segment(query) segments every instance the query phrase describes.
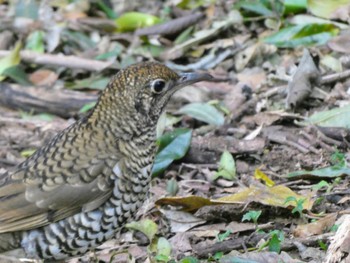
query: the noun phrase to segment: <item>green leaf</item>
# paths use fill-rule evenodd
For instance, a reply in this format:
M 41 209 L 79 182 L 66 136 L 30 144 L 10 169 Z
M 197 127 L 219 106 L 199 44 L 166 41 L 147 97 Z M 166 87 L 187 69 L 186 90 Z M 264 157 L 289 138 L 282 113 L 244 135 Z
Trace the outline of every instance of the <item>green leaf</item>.
M 320 62 L 320 64 L 325 66 L 335 72 L 339 73 L 343 71 L 343 67 L 341 62 L 339 58 L 335 58 L 334 56 L 330 55 L 327 55 L 323 56 Z
M 206 103 L 190 103 L 181 108 L 177 113 L 186 114 L 196 119 L 204 122 L 209 124 L 218 125 L 223 125 L 225 120 L 223 113 L 218 110 L 213 106 Z
M 290 196 L 286 198 L 284 204 L 286 204 L 290 202 L 295 202 L 296 203 L 297 202 L 297 198 L 293 196 Z
M 174 42 L 175 45 L 178 45 L 188 40 L 189 39 L 190 39 L 192 31 L 193 31 L 194 27 L 192 26 L 188 28 L 184 31 L 178 36 L 176 38 Z
M 221 234 L 218 234 L 217 236 L 217 240 L 220 242 L 224 241 L 232 232 L 233 231 L 228 230 L 227 231 Z
M 117 15 L 112 8 L 111 8 L 104 3 L 104 1 L 100 0 L 96 2 L 98 3 L 97 4 L 100 9 L 104 12 L 109 19 L 113 19 L 117 18 Z
M 346 167 L 347 167 L 347 163 L 345 154 L 340 152 L 337 149 L 331 156 L 331 161 L 333 165 L 333 166 L 336 170 L 337 168 L 340 169 Z
M 145 220 L 135 221 L 131 222 L 125 225 L 126 228 L 139 231 L 146 235 L 148 238 L 151 243 L 153 239 L 158 230 L 158 228 L 157 224 L 153 222 L 154 221 L 147 219 L 143 219 Z
M 44 53 L 45 49 L 44 44 L 44 32 L 39 30 L 32 32 L 27 38 L 26 44 L 25 48 L 40 53 Z
M 166 133 L 159 138 L 158 138 L 157 142 L 158 148 L 158 153 L 160 152 L 175 139 L 179 136 L 183 134 L 187 133 L 192 130 L 185 128 L 179 128 L 177 129 L 172 130 L 174 131 L 168 132 Z
M 165 51 L 165 47 L 163 46 L 154 45 L 150 44 L 145 44 L 139 47 L 134 50 L 134 54 L 137 55 L 145 56 L 146 57 L 151 55 L 153 57 L 157 57 L 161 56 L 164 52 Z
M 350 113 L 350 105 L 346 106 L 332 109 L 315 113 L 309 117 L 306 121 L 300 122 L 301 125 L 311 125 L 309 124 L 325 127 L 343 127 L 349 129 L 350 127 L 350 118 L 348 117 Z
M 292 19 L 291 17 L 290 23 L 294 25 L 299 25 L 318 24 L 332 24 L 338 28 L 342 30 L 344 30 L 348 28 L 348 24 L 340 22 L 337 22 L 333 20 L 330 20 L 305 14 L 300 14 L 298 15 L 294 15 Z
M 51 114 L 46 113 L 42 113 L 34 115 L 31 114 L 27 112 L 21 112 L 20 114 L 22 119 L 27 120 L 36 120 L 51 121 L 53 120 L 55 116 Z
M 118 57 L 124 49 L 123 45 L 116 43 L 116 45 L 114 49 L 110 51 L 99 55 L 94 58 L 97 60 L 105 60 L 114 57 Z
M 301 217 L 304 209 L 304 202 L 307 200 L 302 198 L 298 199 L 297 198 L 293 196 L 290 196 L 285 199 L 285 203 L 284 204 L 290 203 L 290 202 L 294 203 L 294 207 L 292 211 L 293 214 L 298 212 Z
M 77 81 L 73 83 L 68 83 L 70 82 L 65 83 L 65 87 L 71 89 L 91 89 L 104 90 L 111 79 L 104 77 L 100 77 L 92 76 L 92 77 L 80 80 L 77 80 Z
M 92 102 L 85 104 L 79 111 L 79 113 L 84 113 L 88 111 L 93 108 L 96 104 L 96 102 Z
M 267 43 L 276 45 L 278 47 L 293 47 L 300 46 L 321 45 L 325 44 L 330 38 L 338 34 L 339 30 L 338 28 L 331 24 L 310 24 L 306 25 L 297 25 L 282 29 L 276 33 L 265 38 L 263 41 Z
M 233 157 L 230 152 L 226 151 L 225 150 L 221 156 L 219 164 L 218 173 L 217 171 L 213 177 L 213 180 L 215 180 L 220 177 L 222 177 L 228 180 L 233 180 L 236 176 L 236 168 L 235 161 Z
M 258 220 L 258 219 L 260 216 L 262 212 L 261 210 L 256 211 L 252 210 L 250 211 L 249 211 L 245 214 L 243 215 L 242 222 L 247 221 L 253 221 L 256 225 Z
M 160 256 L 161 256 L 163 261 L 168 260 L 169 260 L 171 253 L 171 249 L 172 251 L 171 245 L 167 239 L 163 237 L 161 237 L 158 239 L 157 246 L 157 257 Z
M 159 18 L 155 16 L 143 13 L 137 12 L 127 12 L 120 16 L 119 18 L 115 19 L 115 22 L 118 28 L 118 31 L 121 32 L 133 31 L 139 28 L 147 27 L 152 26 L 162 21 Z
M 36 149 L 27 149 L 20 152 L 20 154 L 21 156 L 26 158 L 31 156 L 31 155 L 35 153 Z
M 158 255 L 157 255 L 153 258 L 155 258 L 157 262 L 165 262 L 165 263 L 169 262 L 170 258 L 169 256 L 165 256 L 165 255 L 160 254 Z
M 221 259 L 223 257 L 224 253 L 221 251 L 219 251 L 214 254 L 213 259 L 217 261 Z
M 172 178 L 171 180 L 167 181 L 166 188 L 167 193 L 171 196 L 175 196 L 179 189 L 178 184 L 176 179 Z
M 292 172 L 287 175 L 290 178 L 296 179 L 297 178 L 319 178 L 317 179 L 326 178 L 331 178 L 338 177 L 344 175 L 350 175 L 350 168 L 346 167 L 340 167 L 342 168 L 331 166 L 311 171 L 303 170 Z
M 273 252 L 280 253 L 281 249 L 281 241 L 280 241 L 278 236 L 275 232 L 271 237 L 269 241 L 269 251 Z
M 328 247 L 322 240 L 318 240 L 319 245 L 322 250 L 327 251 Z
M 340 225 L 339 224 L 335 224 L 330 228 L 330 232 L 336 232 L 338 229 Z
M 197 258 L 189 256 L 190 257 L 186 257 L 182 259 L 181 259 L 180 263 L 199 263 L 199 260 Z
M 266 17 L 270 17 L 274 16 L 274 12 L 273 11 L 266 1 L 262 1 L 258 0 L 251 1 L 241 0 L 236 5 L 236 7 L 262 16 Z
M 68 30 L 66 29 L 62 31 L 62 37 L 65 39 L 67 39 L 70 45 L 74 44 L 78 46 L 83 50 L 88 50 L 94 48 L 96 45 L 96 43 L 89 38 L 85 33 L 76 31 Z
M 157 141 L 159 147 L 158 152 L 155 158 L 153 169 L 152 171 L 153 175 L 157 175 L 164 171 L 171 163 L 175 160 L 181 159 L 187 152 L 190 146 L 192 131 L 188 129 L 177 129 L 169 133 L 167 133 L 160 137 Z
M 163 112 L 159 118 L 159 119 L 157 123 L 157 128 L 156 130 L 157 138 L 161 137 L 166 128 L 172 128 L 174 124 L 175 124 L 181 121 L 182 118 L 178 116 L 173 116 L 164 112 Z
M 294 14 L 302 12 L 306 10 L 307 8 L 307 0 L 284 0 L 284 8 L 285 6 L 284 14 Z
M 313 190 L 319 190 L 323 188 L 324 187 L 328 188 L 329 186 L 330 188 L 330 184 L 326 181 L 322 180 L 320 182 L 312 187 Z
M 4 74 L 4 73 L 7 69 L 17 65 L 20 63 L 20 51 L 22 47 L 22 46 L 21 42 L 17 42 L 17 43 L 14 49 L 6 56 L 0 60 L 0 82 L 6 78 L 6 77 Z
M 209 5 L 211 3 L 215 3 L 215 0 L 181 0 L 176 6 L 182 9 L 190 9 L 192 10 L 202 6 Z
M 6 69 L 3 73 L 3 75 L 8 77 L 20 84 L 26 86 L 32 85 L 26 74 L 20 65 L 17 65 Z

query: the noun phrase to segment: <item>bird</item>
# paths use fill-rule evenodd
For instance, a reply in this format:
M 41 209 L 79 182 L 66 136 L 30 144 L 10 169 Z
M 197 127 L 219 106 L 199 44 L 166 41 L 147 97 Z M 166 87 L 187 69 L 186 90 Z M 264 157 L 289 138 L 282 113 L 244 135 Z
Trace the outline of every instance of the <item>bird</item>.
M 111 79 L 107 86 L 101 93 L 94 108 L 86 115 L 54 136 L 48 143 L 37 150 L 34 154 L 11 170 L 0 176 L 0 253 L 16 250 L 21 250 L 27 258 L 55 262 L 82 255 L 113 237 L 118 230 L 131 220 L 146 198 L 151 178 L 151 172 L 157 148 L 156 141 L 156 130 L 157 122 L 173 93 L 184 87 L 200 81 L 211 80 L 210 74 L 192 72 L 178 73 L 158 62 L 141 62 L 119 70 Z

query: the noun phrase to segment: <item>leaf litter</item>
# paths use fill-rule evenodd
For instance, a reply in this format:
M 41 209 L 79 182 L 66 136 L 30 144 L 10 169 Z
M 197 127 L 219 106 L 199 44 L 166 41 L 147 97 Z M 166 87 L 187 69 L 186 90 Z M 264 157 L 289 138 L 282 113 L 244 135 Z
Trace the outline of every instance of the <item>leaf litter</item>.
M 85 1 L 39 2 L 33 0 L 12 2 L 0 1 L 1 30 L 0 35 L 0 173 L 4 172 L 20 162 L 51 137 L 88 111 L 107 81 L 121 67 L 143 60 L 158 60 L 177 70 L 206 70 L 215 77 L 215 81 L 200 83 L 175 95 L 158 130 L 160 146 L 149 198 L 138 214 L 137 219 L 119 232 L 114 240 L 109 241 L 94 252 L 80 258 L 81 262 L 185 262 L 321 262 L 339 262 L 339 258 L 347 252 L 348 229 L 349 185 L 349 135 L 347 114 L 349 102 L 349 69 L 347 43 L 348 18 L 344 12 L 348 7 L 348 1 L 223 1 L 219 0 L 126 2 L 100 1 Z M 16 44 L 19 38 L 24 44 Z

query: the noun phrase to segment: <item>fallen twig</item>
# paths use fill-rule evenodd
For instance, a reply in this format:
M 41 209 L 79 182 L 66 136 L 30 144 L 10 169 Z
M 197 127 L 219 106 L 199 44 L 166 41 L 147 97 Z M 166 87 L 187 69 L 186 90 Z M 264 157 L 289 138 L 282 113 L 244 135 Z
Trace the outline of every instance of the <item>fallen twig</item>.
M 139 36 L 148 35 L 171 35 L 186 29 L 186 28 L 195 24 L 206 15 L 202 14 L 204 13 L 196 13 L 192 14 L 175 19 L 168 21 L 164 23 L 136 30 L 135 34 Z
M 324 76 L 321 78 L 320 83 L 324 85 L 327 84 L 335 82 L 340 81 L 342 80 L 350 77 L 350 70 L 346 70 L 346 71 L 341 72 Z
M 11 84 L 0 83 L 0 105 L 2 105 L 10 108 L 19 109 L 26 111 L 43 112 L 54 114 L 65 118 L 73 116 L 86 104 L 97 100 L 97 95 L 68 90 L 60 90 L 31 87 L 24 88 L 20 86 Z
M 35 52 L 29 51 L 21 51 L 20 54 L 22 60 L 26 62 L 44 65 L 59 66 L 74 69 L 79 69 L 91 71 L 101 71 L 106 68 L 111 67 L 113 63 L 77 57 L 75 56 L 68 56 L 61 54 L 43 54 Z M 0 50 L 0 58 L 9 55 L 11 51 L 4 50 Z

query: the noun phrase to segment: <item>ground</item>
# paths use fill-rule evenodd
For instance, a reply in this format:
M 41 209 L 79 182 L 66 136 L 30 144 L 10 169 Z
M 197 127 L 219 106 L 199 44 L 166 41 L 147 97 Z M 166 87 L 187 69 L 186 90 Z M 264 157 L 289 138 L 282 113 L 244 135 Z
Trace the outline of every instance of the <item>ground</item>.
M 292 13 L 288 0 L 275 5 L 270 1 L 154 1 L 154 5 L 119 1 L 76 1 L 57 4 L 40 3 L 33 0 L 22 10 L 19 3 L 0 1 L 1 26 L 0 37 L 0 57 L 11 57 L 0 61 L 0 173 L 10 170 L 47 142 L 58 132 L 86 114 L 108 81 L 119 69 L 136 62 L 152 60 L 159 61 L 178 71 L 205 71 L 213 76 L 214 80 L 197 83 L 180 91 L 174 95 L 158 125 L 160 144 L 168 132 L 173 132 L 173 139 L 160 149 L 158 159 L 167 150 L 170 165 L 162 168 L 153 178 L 148 199 L 138 214 L 135 222 L 123 228 L 117 236 L 89 254 L 69 262 L 339 262 L 346 262 L 349 250 L 336 242 L 347 244 L 347 233 L 349 197 L 348 163 L 349 157 L 349 123 L 347 115 L 349 107 L 348 37 L 340 32 L 348 28 L 348 21 L 338 9 L 349 7 L 333 7 L 328 1 L 321 1 L 333 8 L 330 14 L 321 13 L 312 2 Z M 289 38 L 280 32 L 300 26 L 299 31 Z M 184 153 L 179 156 L 171 153 L 175 148 Z M 322 25 L 315 22 L 317 17 L 323 17 Z M 300 23 L 307 17 L 311 22 L 307 25 Z M 151 14 L 158 17 L 143 18 Z

